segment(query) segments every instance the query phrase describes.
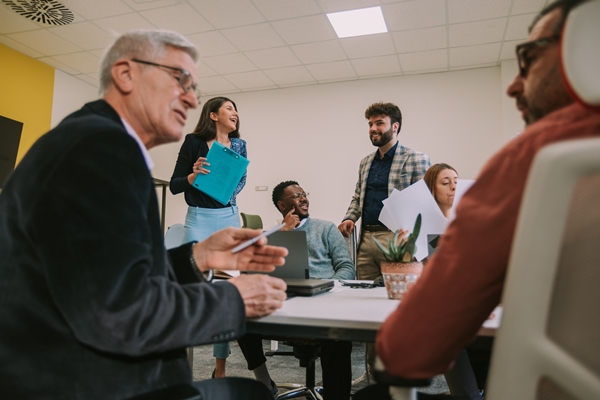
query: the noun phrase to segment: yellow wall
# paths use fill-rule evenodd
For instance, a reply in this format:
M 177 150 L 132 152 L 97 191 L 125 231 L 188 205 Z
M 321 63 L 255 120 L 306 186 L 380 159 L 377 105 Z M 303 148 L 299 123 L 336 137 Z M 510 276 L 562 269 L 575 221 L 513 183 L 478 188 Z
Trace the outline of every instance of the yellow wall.
M 0 43 L 0 115 L 22 122 L 23 128 L 17 158 L 17 164 L 36 140 L 50 129 L 51 123 L 55 69 L 5 46 Z

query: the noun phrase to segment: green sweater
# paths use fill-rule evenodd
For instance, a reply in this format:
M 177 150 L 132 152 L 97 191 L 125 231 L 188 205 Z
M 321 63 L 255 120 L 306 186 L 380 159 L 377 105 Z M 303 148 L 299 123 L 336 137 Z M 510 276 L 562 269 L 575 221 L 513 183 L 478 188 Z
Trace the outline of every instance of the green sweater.
M 301 226 L 293 230 L 306 232 L 309 261 L 309 272 L 310 278 L 323 279 L 355 279 L 355 268 L 350 256 L 347 245 L 343 237 L 337 228 L 332 222 L 311 218 L 307 218 L 306 222 Z

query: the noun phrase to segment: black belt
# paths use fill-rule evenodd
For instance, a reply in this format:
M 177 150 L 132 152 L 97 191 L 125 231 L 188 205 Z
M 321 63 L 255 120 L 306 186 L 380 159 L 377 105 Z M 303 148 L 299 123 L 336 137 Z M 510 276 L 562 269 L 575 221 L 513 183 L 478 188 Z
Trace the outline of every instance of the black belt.
M 373 232 L 377 232 L 384 231 L 391 232 L 388 228 L 382 225 L 365 225 L 363 228 L 364 231 Z

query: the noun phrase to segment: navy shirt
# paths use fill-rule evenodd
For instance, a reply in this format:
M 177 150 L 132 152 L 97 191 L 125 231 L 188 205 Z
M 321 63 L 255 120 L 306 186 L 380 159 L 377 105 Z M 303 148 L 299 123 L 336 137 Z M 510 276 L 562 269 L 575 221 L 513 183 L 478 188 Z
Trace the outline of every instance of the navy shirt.
M 379 153 L 377 153 L 370 168 L 366 187 L 364 203 L 362 215 L 364 225 L 383 225 L 379 220 L 379 216 L 383 207 L 382 201 L 388 197 L 388 180 L 394 154 L 399 143 L 396 143 L 389 151 L 384 154 L 383 158 L 379 159 Z

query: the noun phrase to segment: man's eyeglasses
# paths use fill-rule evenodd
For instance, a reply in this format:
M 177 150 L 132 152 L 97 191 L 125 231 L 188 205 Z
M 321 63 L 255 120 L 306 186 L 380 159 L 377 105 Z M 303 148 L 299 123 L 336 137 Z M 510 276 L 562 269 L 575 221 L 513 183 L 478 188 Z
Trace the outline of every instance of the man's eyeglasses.
M 179 68 L 137 59 L 130 60 L 137 63 L 144 64 L 167 69 L 179 72 L 179 76 L 175 78 L 178 82 L 182 89 L 187 93 L 191 90 L 193 90 L 195 94 L 199 104 L 200 104 L 200 92 L 197 88 L 196 84 L 193 83 L 193 79 L 189 71 Z
M 295 200 L 299 200 L 300 198 L 304 198 L 308 199 L 309 195 L 309 193 L 303 192 L 298 192 L 291 195 L 285 197 L 280 200 L 291 198 Z
M 537 40 L 521 44 L 516 47 L 516 51 L 519 69 L 520 76 L 524 78 L 527 76 L 528 70 L 530 66 L 532 59 L 529 55 L 530 51 L 536 48 L 543 47 L 553 43 L 557 43 L 560 39 L 560 35 L 556 34 L 551 36 L 541 38 Z

